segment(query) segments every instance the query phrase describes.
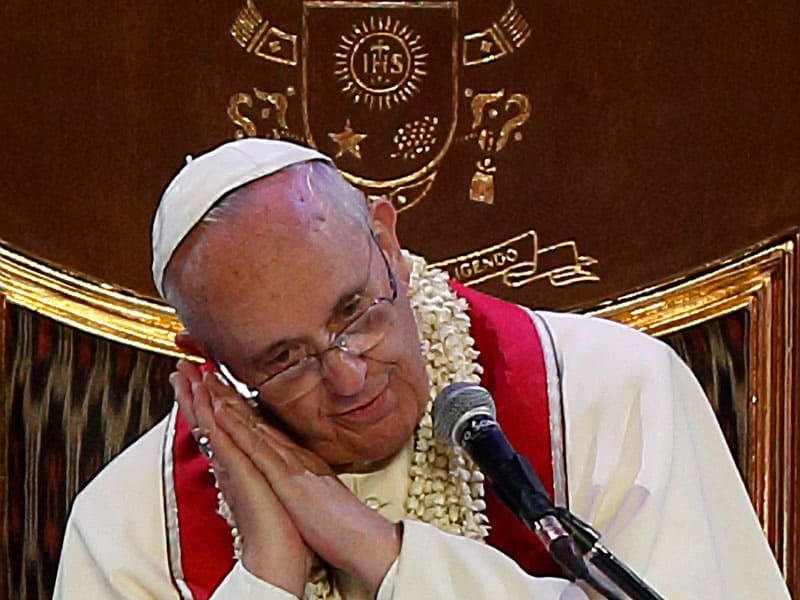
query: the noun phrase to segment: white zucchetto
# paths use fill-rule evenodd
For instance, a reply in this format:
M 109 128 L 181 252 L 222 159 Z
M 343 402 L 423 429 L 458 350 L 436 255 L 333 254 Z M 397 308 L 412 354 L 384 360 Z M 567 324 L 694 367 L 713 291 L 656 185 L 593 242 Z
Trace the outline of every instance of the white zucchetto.
M 315 150 L 285 141 L 260 138 L 245 138 L 223 144 L 204 154 L 195 157 L 187 156 L 185 165 L 168 185 L 162 196 L 154 218 L 152 233 L 152 272 L 154 283 L 160 295 L 164 296 L 162 284 L 165 269 L 178 246 L 204 216 L 223 196 L 244 185 L 298 163 L 314 160 L 323 160 L 332 163 L 331 159 Z

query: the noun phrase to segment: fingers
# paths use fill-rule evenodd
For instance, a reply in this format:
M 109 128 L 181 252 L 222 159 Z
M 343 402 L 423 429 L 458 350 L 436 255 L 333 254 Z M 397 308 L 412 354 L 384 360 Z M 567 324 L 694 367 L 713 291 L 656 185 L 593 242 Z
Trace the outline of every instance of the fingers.
M 220 462 L 229 472 L 234 465 L 234 470 L 239 471 L 234 476 L 252 477 L 256 475 L 262 477 L 253 464 L 253 449 L 259 445 L 259 437 L 263 432 L 259 432 L 260 420 L 255 411 L 232 389 L 221 383 L 214 373 L 208 372 L 202 375 L 202 380 L 191 384 L 192 405 L 198 426 L 210 438 L 214 456 L 214 463 Z M 222 415 L 228 415 L 228 420 L 235 424 L 223 423 Z M 249 465 L 250 469 L 243 469 Z
M 319 475 L 332 475 L 332 469 L 315 454 L 295 443 L 287 434 L 267 423 L 258 411 L 249 406 L 235 391 L 218 380 L 214 372 L 200 373 L 195 365 L 183 365 L 170 376 L 180 408 L 189 426 L 208 437 L 213 454 L 213 467 L 223 469 L 228 473 L 233 469 L 237 471 L 236 477 L 263 477 L 273 485 L 280 487 L 280 482 L 288 476 L 309 472 Z
M 197 425 L 207 437 L 212 450 L 212 464 L 221 483 L 227 480 L 242 481 L 252 481 L 252 477 L 261 477 L 247 456 L 217 424 L 215 420 L 211 394 L 203 382 L 197 382 L 192 385 L 192 392 L 194 399 L 194 413 L 197 418 Z
M 257 548 L 252 541 L 269 539 L 279 526 L 296 532 L 298 548 L 314 551 L 331 564 L 357 574 L 374 592 L 399 551 L 399 538 L 395 526 L 365 506 L 333 476 L 332 470 L 319 456 L 295 443 L 285 433 L 270 425 L 242 399 L 234 395 L 210 374 L 205 374 L 202 384 L 195 384 L 196 409 L 200 425 L 212 429 L 211 436 L 215 465 L 222 462 L 228 469 L 220 483 L 226 498 L 233 498 L 232 509 L 243 534 L 244 547 L 243 560 L 248 568 L 259 569 L 260 555 L 249 555 L 249 549 Z M 267 510 L 260 510 L 268 499 L 275 520 L 262 524 L 256 517 L 267 515 Z M 360 556 L 357 572 L 352 566 L 354 556 Z M 261 549 L 270 548 L 273 544 L 263 544 Z M 372 539 L 380 540 L 378 545 L 372 545 Z M 368 546 L 368 557 L 361 556 Z M 285 530 L 281 537 L 291 537 Z M 270 574 L 263 579 L 270 581 Z
M 264 416 L 259 408 L 254 408 L 234 392 L 228 385 L 222 381 L 213 373 L 209 374 L 203 373 L 203 381 L 207 386 L 215 400 L 215 411 L 223 416 L 235 417 L 237 421 L 243 425 L 252 426 L 254 422 L 263 423 L 268 426 L 275 439 L 288 446 L 295 447 L 295 442 L 277 425 L 277 421 Z
M 260 578 L 301 597 L 312 561 L 312 554 L 272 488 L 270 483 L 245 450 L 221 426 L 215 405 L 233 406 L 243 420 L 246 409 L 255 423 L 255 414 L 246 403 L 234 390 L 221 384 L 213 373 L 203 373 L 201 380 L 191 383 L 190 394 L 197 425 L 208 438 L 212 452 L 211 463 L 220 489 L 236 523 L 242 544 L 241 558 L 248 571 Z
M 224 495 L 235 515 L 237 521 L 245 525 L 249 522 L 258 520 L 261 509 L 275 510 L 278 502 L 272 491 L 269 483 L 253 462 L 250 457 L 218 424 L 213 405 L 214 399 L 207 382 L 198 382 L 191 385 L 195 401 L 195 411 L 198 421 L 198 425 L 208 437 L 212 451 L 211 462 L 219 484 Z
M 200 369 L 200 365 L 185 359 L 179 359 L 176 364 L 176 369 L 193 383 L 198 382 L 202 380 L 202 375 Z
M 215 392 L 219 391 L 217 382 L 208 382 L 213 397 L 214 417 L 217 426 L 225 431 L 233 442 L 244 452 L 273 486 L 280 487 L 279 480 L 283 477 L 309 471 L 319 475 L 329 475 L 333 473 L 329 465 L 312 452 L 298 445 L 287 434 L 266 422 L 258 413 L 241 400 L 215 396 Z
M 235 400 L 228 398 L 216 397 L 213 403 L 213 417 L 216 425 L 256 466 L 269 480 L 269 475 L 286 469 L 286 462 L 276 450 L 281 443 L 276 437 L 272 435 L 271 427 L 267 425 L 240 399 Z
M 174 390 L 176 400 L 186 422 L 190 429 L 195 430 L 198 426 L 198 424 L 194 409 L 193 402 L 192 384 L 202 381 L 202 376 L 197 364 L 181 358 L 177 363 L 175 371 L 169 375 L 169 380 Z
M 198 425 L 196 414 L 195 416 L 193 394 L 190 380 L 181 373 L 176 371 L 170 374 L 169 381 L 172 386 L 175 393 L 175 397 L 185 421 L 191 430 L 197 429 Z

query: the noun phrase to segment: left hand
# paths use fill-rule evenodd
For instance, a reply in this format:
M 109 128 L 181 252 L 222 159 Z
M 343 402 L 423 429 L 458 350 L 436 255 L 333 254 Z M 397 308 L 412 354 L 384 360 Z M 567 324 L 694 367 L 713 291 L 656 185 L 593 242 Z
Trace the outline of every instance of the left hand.
M 209 386 L 195 365 L 179 361 L 178 370 L 169 377 L 186 422 L 198 428 L 197 436 L 202 431 L 213 449 L 213 454 L 210 458 L 218 485 L 236 522 L 242 544 L 241 561 L 248 571 L 260 579 L 300 597 L 303 593 L 313 563 L 314 553 L 307 545 L 269 484 L 256 467 L 221 428 L 216 425 Z M 224 392 L 231 401 L 242 402 L 232 389 L 225 388 Z
M 305 542 L 319 556 L 334 567 L 350 573 L 363 582 L 374 597 L 384 576 L 399 553 L 401 541 L 401 526 L 387 520 L 366 506 L 339 482 L 330 466 L 313 452 L 298 445 L 283 432 L 266 422 L 264 418 L 239 398 L 232 398 L 229 391 L 211 374 L 206 374 L 203 379 L 213 398 L 213 415 L 215 422 L 248 457 L 268 482 Z

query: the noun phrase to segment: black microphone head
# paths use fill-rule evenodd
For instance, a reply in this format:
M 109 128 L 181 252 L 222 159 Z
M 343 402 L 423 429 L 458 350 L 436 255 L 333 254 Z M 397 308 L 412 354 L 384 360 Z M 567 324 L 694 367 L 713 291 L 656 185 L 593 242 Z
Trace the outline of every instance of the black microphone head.
M 438 394 L 433 403 L 432 416 L 435 433 L 438 439 L 452 445 L 461 446 L 460 434 L 462 427 L 471 417 L 481 414 L 496 418 L 495 404 L 489 392 L 478 384 L 458 382 L 448 386 Z

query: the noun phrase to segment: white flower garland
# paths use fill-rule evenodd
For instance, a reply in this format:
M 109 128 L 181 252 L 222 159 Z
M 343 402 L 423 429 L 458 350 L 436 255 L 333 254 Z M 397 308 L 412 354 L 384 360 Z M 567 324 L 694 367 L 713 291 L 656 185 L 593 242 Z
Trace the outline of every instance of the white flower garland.
M 406 253 L 405 258 L 411 269 L 409 299 L 416 318 L 422 343 L 422 351 L 426 359 L 431 397 L 415 434 L 415 450 L 410 470 L 411 484 L 405 506 L 408 516 L 434 525 L 443 530 L 481 541 L 488 535 L 488 519 L 485 514 L 483 475 L 461 451 L 435 439 L 431 414 L 432 401 L 445 387 L 457 381 L 480 383 L 481 366 L 476 362 L 479 353 L 474 349 L 474 339 L 469 335 L 470 325 L 466 300 L 457 297 L 449 287 L 447 274 L 441 270 L 428 268 L 423 258 Z
M 447 273 L 428 267 L 423 258 L 404 252 L 404 257 L 410 269 L 409 300 L 418 325 L 430 386 L 430 398 L 414 435 L 414 450 L 409 472 L 411 480 L 405 506 L 407 516 L 433 525 L 442 530 L 480 541 L 488 535 L 488 519 L 485 513 L 483 475 L 463 452 L 435 439 L 431 414 L 433 399 L 448 385 L 455 382 L 480 382 L 481 367 L 476 361 L 478 353 L 474 348 L 474 339 L 469 335 L 470 325 L 466 300 L 457 297 L 449 287 Z M 304 600 L 321 600 L 340 597 L 324 564 L 313 567 L 304 595 Z M 240 559 L 242 542 L 232 514 L 222 495 L 218 490 L 218 512 L 232 528 L 234 558 Z

